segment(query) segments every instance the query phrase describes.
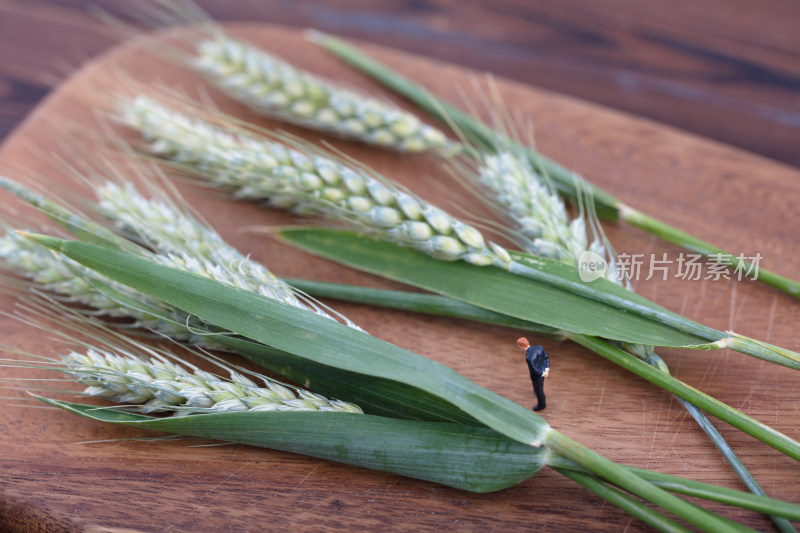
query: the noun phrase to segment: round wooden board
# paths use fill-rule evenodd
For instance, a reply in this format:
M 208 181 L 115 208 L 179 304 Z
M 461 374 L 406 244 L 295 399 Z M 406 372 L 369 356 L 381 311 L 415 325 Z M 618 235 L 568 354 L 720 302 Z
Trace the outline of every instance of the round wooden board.
M 136 442 L 144 432 L 103 425 L 23 402 L 24 391 L 4 390 L 0 428 L 0 527 L 24 531 L 256 531 L 352 529 L 414 531 L 439 529 L 516 531 L 549 528 L 602 531 L 639 530 L 645 526 L 549 469 L 513 488 L 491 494 L 475 495 L 420 481 L 291 454 L 237 445 L 196 447 L 193 441 Z M 580 101 L 500 80 L 497 87 L 515 116 L 535 120 L 538 145 L 544 153 L 577 170 L 632 205 L 732 251 L 763 255 L 762 266 L 800 279 L 800 259 L 795 252 L 800 224 L 800 173 L 764 159 Z M 739 481 L 680 405 L 669 395 L 578 346 L 532 338 L 546 347 L 553 367 L 546 386 L 548 409 L 542 414 L 552 426 L 616 461 L 737 488 Z M 122 44 L 90 63 L 61 85 L 1 148 L 0 171 L 18 179 L 67 181 L 65 165 L 51 153 L 64 153 L 63 124 L 90 134 L 71 136 L 67 157 L 92 157 L 92 133 L 100 131 L 90 107 L 109 104 L 137 82 L 162 82 L 194 92 L 202 83 L 194 74 L 158 59 L 141 42 Z M 523 358 L 514 342 L 520 331 L 353 305 L 334 305 L 375 336 L 443 362 L 485 387 L 527 406 L 535 403 Z M 796 300 L 753 281 L 690 281 L 673 278 L 647 277 L 647 265 L 636 290 L 666 307 L 719 329 L 731 329 L 798 351 L 797 326 L 800 308 Z M 797 439 L 798 394 L 793 372 L 733 352 L 659 351 L 677 377 Z M 295 221 L 287 215 L 233 202 L 207 192 L 180 187 L 189 200 L 233 244 L 282 275 L 395 288 L 400 287 L 306 255 L 263 236 L 238 231 L 240 225 L 275 225 Z M 260 25 L 235 25 L 230 31 L 313 71 L 381 94 L 378 88 L 304 40 L 298 31 Z M 382 152 L 345 142 L 331 143 L 446 208 L 450 180 L 432 158 Z M 770 495 L 793 502 L 800 496 L 800 465 L 749 437 L 720 423 L 721 431 Z M 468 70 L 367 45 L 366 50 L 454 102 L 477 74 Z M 631 227 L 607 225 L 608 236 L 620 252 L 677 256 L 681 251 Z M 2 343 L 49 356 L 59 345 L 36 330 L 5 317 L 0 322 Z M 243 108 L 215 92 L 208 92 L 223 110 L 269 128 L 280 127 L 316 142 L 320 135 L 249 116 Z M 770 522 L 753 513 L 711 505 L 713 509 L 758 529 L 769 530 Z M 3 377 L 41 376 L 29 370 L 2 369 Z M 0 309 L 11 312 L 14 302 L 0 296 Z

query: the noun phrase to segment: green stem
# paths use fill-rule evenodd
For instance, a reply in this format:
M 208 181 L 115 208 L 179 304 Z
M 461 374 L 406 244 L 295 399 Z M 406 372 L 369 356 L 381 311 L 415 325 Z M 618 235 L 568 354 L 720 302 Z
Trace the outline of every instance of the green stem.
M 574 471 L 555 468 L 559 473 L 598 495 L 629 514 L 649 525 L 663 532 L 673 532 L 688 533 L 690 530 L 676 523 L 658 512 L 603 482 L 591 476 Z
M 754 511 L 769 515 L 775 515 L 794 520 L 800 520 L 800 505 L 773 499 L 765 496 L 760 496 L 737 490 L 718 486 L 658 472 L 626 466 L 626 468 L 648 481 L 669 491 Z M 560 456 L 554 454 L 548 458 L 547 463 L 550 467 L 559 470 L 571 470 L 583 473 L 590 473 L 588 469 Z
M 800 461 L 800 444 L 787 436 L 755 420 L 741 412 L 659 370 L 639 359 L 599 338 L 572 333 L 564 332 L 561 337 L 572 340 L 650 382 L 709 413 L 795 459 Z M 349 286 L 331 283 L 290 280 L 291 284 L 313 295 L 359 302 L 376 302 L 385 307 L 434 314 L 442 307 L 447 307 L 451 317 L 474 319 L 480 315 L 486 322 L 505 326 L 509 325 L 499 313 L 483 313 L 469 309 L 469 304 L 448 306 L 446 297 L 377 289 L 362 288 L 355 290 Z M 543 326 L 529 322 L 523 321 L 511 327 L 535 331 Z M 463 310 L 464 314 L 460 315 L 458 310 Z M 415 295 L 410 298 L 406 297 L 411 294 Z M 370 295 L 363 300 L 359 298 Z
M 647 470 L 627 467 L 643 478 L 667 490 L 691 496 L 751 510 L 765 514 L 779 516 L 793 520 L 800 520 L 800 506 L 763 496 L 755 495 L 735 490 Z
M 751 493 L 761 496 L 766 497 L 766 493 L 739 458 L 733 451 L 719 432 L 702 412 L 694 405 L 682 399 L 678 398 L 681 403 L 709 437 Z M 787 519 L 781 516 L 771 514 L 770 517 L 778 529 L 784 533 L 797 533 L 797 531 Z
M 669 491 L 754 511 L 765 514 L 777 515 L 792 520 L 800 520 L 800 505 L 773 499 L 765 496 L 760 496 L 737 490 L 718 486 L 658 472 L 626 466 L 626 468 L 648 481 Z M 590 473 L 588 469 L 566 458 L 553 454 L 548 457 L 547 462 L 548 466 L 558 470 L 571 470 L 583 473 Z
M 485 123 L 440 99 L 419 85 L 339 39 L 315 32 L 313 40 L 342 60 L 381 83 L 398 94 L 402 95 L 444 122 L 453 129 L 466 137 L 468 141 L 489 150 L 494 150 L 499 140 L 511 141 Z M 579 197 L 592 198 L 597 214 L 611 221 L 620 219 L 667 241 L 697 252 L 714 261 L 714 255 L 721 253 L 722 264 L 735 256 L 669 225 L 625 205 L 618 199 L 574 172 L 528 147 L 513 143 L 523 150 L 535 168 L 540 168 L 551 180 L 560 193 L 575 198 Z M 745 272 L 750 276 L 800 299 L 800 283 L 767 270 L 746 268 Z
M 800 443 L 718 400 L 662 372 L 637 358 L 599 338 L 584 335 L 569 333 L 568 338 L 650 382 L 707 412 L 789 456 L 800 462 Z
M 771 286 L 796 297 L 800 297 L 800 282 L 790 279 L 767 270 L 752 262 L 743 260 L 736 256 L 717 247 L 628 206 L 620 205 L 619 210 L 620 219 L 631 225 L 641 229 L 666 241 L 677 245 L 683 248 L 700 254 L 714 262 L 727 265 L 732 269 L 738 268 L 742 273 Z
M 557 453 L 583 466 L 596 475 L 631 493 L 640 497 L 668 511 L 694 525 L 704 530 L 721 531 L 731 531 L 731 521 L 722 518 L 699 508 L 668 493 L 621 466 L 611 461 L 560 433 L 551 429 L 547 434 L 545 440 L 546 445 Z
M 767 497 L 765 492 L 732 449 L 728 443 L 702 411 L 692 404 L 676 396 L 676 398 L 703 430 L 750 492 L 756 495 Z M 778 528 L 784 533 L 797 533 L 789 521 L 780 516 L 773 515 L 769 516 Z M 670 376 L 669 369 L 664 361 L 656 354 L 652 354 L 646 359 L 647 363 Z

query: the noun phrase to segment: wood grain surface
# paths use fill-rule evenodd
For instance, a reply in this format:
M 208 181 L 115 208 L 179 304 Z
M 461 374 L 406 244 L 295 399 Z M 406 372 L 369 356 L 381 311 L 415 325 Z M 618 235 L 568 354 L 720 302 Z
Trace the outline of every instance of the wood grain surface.
M 645 2 L 631 0 L 388 0 L 196 0 L 218 20 L 246 20 L 317 29 L 479 69 L 644 116 L 800 167 L 800 33 L 796 28 L 800 13 L 800 3 L 783 0 L 656 0 Z M 88 6 L 97 6 L 119 17 L 127 18 L 136 2 L 113 0 L 0 0 L 0 136 L 10 131 L 45 93 L 52 76 L 60 77 L 66 65 L 78 66 L 107 47 L 113 40 L 102 25 L 88 13 Z
M 23 391 L 4 390 L 0 428 L 0 528 L 11 531 L 337 531 L 347 528 L 379 531 L 518 531 L 552 529 L 604 531 L 643 530 L 642 524 L 548 469 L 518 486 L 497 493 L 477 495 L 405 478 L 296 455 L 237 445 L 197 447 L 195 441 L 132 441 L 149 435 L 136 430 L 107 426 L 51 410 L 24 406 Z M 498 87 L 516 115 L 535 118 L 541 151 L 590 177 L 630 204 L 731 250 L 764 255 L 763 265 L 789 277 L 800 278 L 800 257 L 796 255 L 800 174 L 792 168 L 660 125 L 566 97 L 501 79 Z M 577 346 L 532 338 L 551 353 L 551 377 L 547 380 L 548 408 L 542 415 L 555 428 L 616 461 L 737 488 L 737 479 L 679 404 L 663 392 Z M 84 133 L 71 136 L 72 157 L 92 156 L 91 133 L 97 129 L 90 106 L 107 106 L 131 84 L 119 72 L 143 82 L 166 82 L 195 92 L 201 83 L 194 75 L 154 58 L 139 44 L 126 44 L 100 56 L 55 90 L 4 144 L 0 153 L 0 170 L 12 176 L 65 183 L 66 171 L 49 153 L 64 150 L 64 123 Z M 535 403 L 523 358 L 513 341 L 524 332 L 352 305 L 335 306 L 376 336 L 445 363 L 481 385 L 527 406 Z M 797 327 L 800 311 L 797 301 L 755 282 L 662 280 L 656 277 L 636 283 L 637 291 L 667 307 L 718 329 L 730 329 L 796 350 L 800 349 Z M 659 351 L 677 377 L 798 439 L 797 415 L 800 404 L 796 373 L 733 352 Z M 280 274 L 393 288 L 398 286 L 305 255 L 264 237 L 238 231 L 241 224 L 275 225 L 295 220 L 283 214 L 233 202 L 209 193 L 181 187 L 185 195 L 230 242 Z M 401 156 L 334 140 L 333 144 L 447 208 L 451 185 L 435 161 L 425 156 Z M 235 25 L 234 33 L 323 75 L 378 92 L 370 82 L 329 59 L 293 30 L 257 25 Z M 800 499 L 800 465 L 720 422 L 719 428 L 770 495 L 790 501 Z M 454 101 L 473 73 L 462 68 L 371 46 L 366 50 Z M 608 226 L 608 235 L 620 252 L 678 255 L 679 250 L 632 228 Z M 3 317 L 0 321 L 2 343 L 49 355 L 58 345 L 40 332 Z M 770 522 L 753 513 L 711 505 L 712 509 L 761 530 L 770 530 Z M 277 124 L 247 115 L 244 108 L 211 91 L 211 96 L 224 110 L 269 128 Z M 41 376 L 29 370 L 2 369 L 4 377 Z M 0 309 L 11 312 L 14 301 L 0 296 Z M 286 127 L 314 142 L 320 136 Z

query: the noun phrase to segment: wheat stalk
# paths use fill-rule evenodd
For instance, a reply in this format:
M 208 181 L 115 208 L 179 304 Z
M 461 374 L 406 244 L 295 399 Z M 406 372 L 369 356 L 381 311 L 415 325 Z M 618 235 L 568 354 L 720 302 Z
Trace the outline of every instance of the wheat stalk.
M 259 113 L 314 129 L 404 152 L 419 152 L 442 149 L 448 146 L 447 138 L 441 131 L 423 123 L 414 115 L 389 104 L 348 89 L 343 88 L 297 68 L 273 55 L 225 35 L 219 30 L 215 38 L 204 40 L 196 46 L 197 55 L 192 65 L 220 89 Z
M 182 165 L 214 185 L 230 190 L 239 198 L 265 202 L 272 206 L 292 209 L 299 212 L 314 212 L 355 225 L 387 239 L 423 251 L 442 260 L 462 260 L 478 265 L 496 264 L 505 268 L 511 260 L 506 251 L 494 243 L 486 242 L 480 231 L 450 215 L 441 209 L 413 195 L 374 173 L 348 166 L 332 157 L 326 157 L 233 128 L 224 128 L 194 115 L 188 115 L 167 107 L 145 96 L 122 102 L 121 106 L 124 123 L 140 132 L 147 143 L 147 149 L 154 154 Z

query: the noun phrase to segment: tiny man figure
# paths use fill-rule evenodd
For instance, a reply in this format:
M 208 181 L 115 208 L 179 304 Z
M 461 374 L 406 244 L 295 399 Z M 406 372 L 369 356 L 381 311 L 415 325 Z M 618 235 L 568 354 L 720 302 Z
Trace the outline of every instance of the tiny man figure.
M 533 411 L 539 411 L 546 408 L 546 400 L 543 388 L 544 379 L 548 377 L 549 373 L 549 358 L 542 345 L 531 346 L 527 338 L 522 337 L 517 340 L 518 346 L 526 352 L 526 359 L 530 374 L 531 379 L 538 404 L 533 409 Z

